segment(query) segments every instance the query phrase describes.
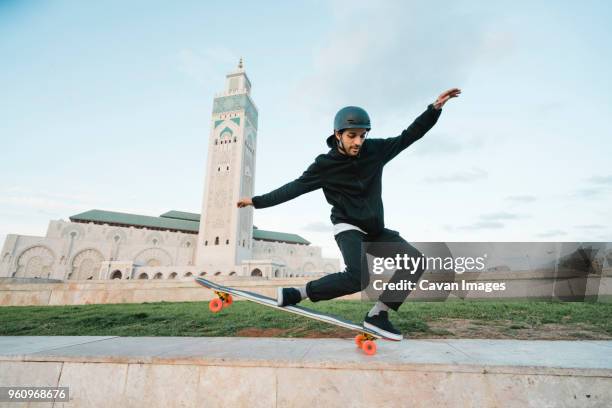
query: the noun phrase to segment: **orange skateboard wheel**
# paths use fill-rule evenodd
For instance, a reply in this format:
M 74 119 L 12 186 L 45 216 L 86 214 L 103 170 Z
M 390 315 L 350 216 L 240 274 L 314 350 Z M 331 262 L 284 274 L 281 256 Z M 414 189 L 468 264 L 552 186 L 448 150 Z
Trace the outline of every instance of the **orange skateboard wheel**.
M 212 299 L 209 303 L 209 309 L 214 313 L 218 312 L 222 309 L 223 305 L 223 302 L 218 298 L 214 298 L 216 299 Z
M 355 343 L 358 348 L 362 348 L 363 344 L 363 343 L 366 339 L 366 337 L 362 334 L 358 334 L 355 338 Z
M 223 308 L 228 307 L 233 304 L 233 298 L 231 294 L 227 294 L 227 297 L 224 299 L 223 304 Z
M 376 345 L 374 341 L 370 340 L 365 340 L 362 345 L 362 348 L 366 355 L 374 355 L 376 352 Z

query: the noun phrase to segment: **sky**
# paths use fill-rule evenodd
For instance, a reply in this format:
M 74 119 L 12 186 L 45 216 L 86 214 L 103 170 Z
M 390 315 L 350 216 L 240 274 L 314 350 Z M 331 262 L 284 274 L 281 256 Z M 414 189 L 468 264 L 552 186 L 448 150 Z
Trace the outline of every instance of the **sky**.
M 326 152 L 325 139 L 332 131 L 335 112 L 346 104 L 365 107 L 372 119 L 371 138 L 398 136 L 445 89 L 462 88 L 461 96 L 447 102 L 435 127 L 386 166 L 382 183 L 386 227 L 396 230 L 409 242 L 476 241 L 612 241 L 612 141 L 610 128 L 612 83 L 610 78 L 612 5 L 604 1 L 497 1 L 303 1 L 299 2 L 105 1 L 101 2 L 0 0 L 0 243 L 9 234 L 44 236 L 49 223 L 93 208 L 156 216 L 170 209 L 200 213 L 213 97 L 224 89 L 225 75 L 235 69 L 240 56 L 253 86 L 251 95 L 259 111 L 255 192 L 262 195 L 298 177 L 319 154 Z M 329 220 L 330 208 L 320 189 L 278 206 L 254 211 L 254 224 L 263 229 L 296 233 L 322 247 L 324 256 L 340 257 Z

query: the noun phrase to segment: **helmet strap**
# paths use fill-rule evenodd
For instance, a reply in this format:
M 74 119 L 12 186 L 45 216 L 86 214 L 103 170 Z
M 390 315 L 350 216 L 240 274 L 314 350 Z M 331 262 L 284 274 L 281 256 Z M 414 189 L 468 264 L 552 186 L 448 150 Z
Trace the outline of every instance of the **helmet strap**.
M 347 155 L 348 155 L 348 153 L 345 148 L 343 142 L 342 137 L 343 131 L 342 131 L 339 138 L 336 138 L 337 145 L 340 151 Z

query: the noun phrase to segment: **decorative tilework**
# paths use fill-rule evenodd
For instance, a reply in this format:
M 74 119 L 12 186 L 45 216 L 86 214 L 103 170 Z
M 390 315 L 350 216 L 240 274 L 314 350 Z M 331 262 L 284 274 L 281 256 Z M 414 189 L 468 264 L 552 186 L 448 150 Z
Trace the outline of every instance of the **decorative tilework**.
M 215 98 L 213 106 L 213 114 L 228 112 L 239 110 L 244 110 L 248 119 L 254 127 L 257 127 L 258 113 L 256 109 L 246 94 L 241 94 L 237 95 L 233 95 Z

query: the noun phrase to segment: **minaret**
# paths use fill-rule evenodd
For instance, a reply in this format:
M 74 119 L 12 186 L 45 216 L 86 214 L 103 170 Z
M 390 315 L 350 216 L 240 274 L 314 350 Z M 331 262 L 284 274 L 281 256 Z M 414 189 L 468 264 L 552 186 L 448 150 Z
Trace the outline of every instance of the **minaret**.
M 254 189 L 254 178 L 258 113 L 257 109 L 250 96 L 251 84 L 245 72 L 242 57 L 236 70 L 226 75 L 225 91 L 214 98 L 210 135 L 208 142 L 208 156 L 196 258 L 196 263 L 200 272 L 205 270 L 209 276 L 219 271 L 225 276 L 233 271 L 240 275 L 242 260 L 251 259 L 252 241 L 253 207 L 238 209 L 236 204 L 240 197 L 252 197 Z

